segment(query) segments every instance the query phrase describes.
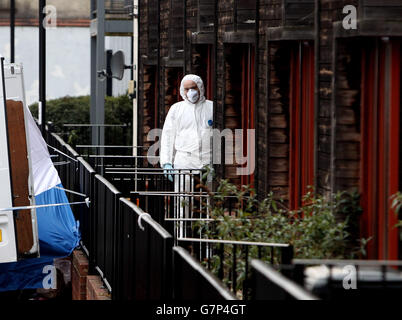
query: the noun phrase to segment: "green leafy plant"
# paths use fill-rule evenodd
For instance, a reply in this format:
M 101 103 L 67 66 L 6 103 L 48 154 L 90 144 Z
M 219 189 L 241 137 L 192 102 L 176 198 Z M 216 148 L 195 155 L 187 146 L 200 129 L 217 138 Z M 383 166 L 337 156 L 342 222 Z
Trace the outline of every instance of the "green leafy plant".
M 203 237 L 210 239 L 230 240 L 256 242 L 283 243 L 293 245 L 295 258 L 312 259 L 337 259 L 354 258 L 365 255 L 365 247 L 369 239 L 356 239 L 355 234 L 356 222 L 363 211 L 359 204 L 359 196 L 357 192 L 338 192 L 330 197 L 326 197 L 317 193 L 311 187 L 303 198 L 301 207 L 297 210 L 288 210 L 283 200 L 277 200 L 272 192 L 263 200 L 259 201 L 255 192 L 250 186 L 243 186 L 239 187 L 226 180 L 221 180 L 215 193 L 210 193 L 212 200 L 208 207 L 210 216 L 214 221 L 199 221 L 192 227 Z M 224 253 L 215 251 L 211 258 L 204 261 L 215 274 L 223 273 L 223 281 L 230 286 L 233 282 L 230 271 L 233 266 L 233 247 L 225 246 Z M 250 260 L 258 257 L 267 262 L 279 263 L 280 249 L 266 248 L 259 252 L 257 246 L 251 246 L 247 255 Z M 236 253 L 236 269 L 238 277 L 236 283 L 237 290 L 241 290 L 242 282 L 245 278 L 245 259 L 238 247 Z
M 303 198 L 303 204 L 299 210 L 288 210 L 281 200 L 275 200 L 272 191 L 263 201 L 258 201 L 256 194 L 252 188 L 248 186 L 237 187 L 226 180 L 221 180 L 209 209 L 215 225 L 212 229 L 211 224 L 204 221 L 197 224 L 200 232 L 212 239 L 273 242 L 282 243 L 288 243 L 294 246 L 296 258 L 344 258 L 354 256 L 356 251 L 350 252 L 351 233 L 347 230 L 351 227 L 350 222 L 357 219 L 361 212 L 355 193 L 338 192 L 330 199 L 316 193 L 311 189 Z M 227 200 L 230 196 L 235 200 L 231 205 L 232 209 L 228 212 Z
M 397 215 L 399 214 L 402 207 L 402 194 L 399 190 L 398 192 L 391 196 L 391 202 L 392 200 L 391 206 Z M 399 220 L 397 224 L 394 226 L 395 228 L 402 227 L 402 220 Z

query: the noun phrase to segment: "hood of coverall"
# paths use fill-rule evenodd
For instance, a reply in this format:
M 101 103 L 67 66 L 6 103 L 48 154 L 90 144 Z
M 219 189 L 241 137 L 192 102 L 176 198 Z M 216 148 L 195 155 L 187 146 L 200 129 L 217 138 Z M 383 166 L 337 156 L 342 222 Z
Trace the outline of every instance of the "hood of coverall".
M 188 80 L 195 82 L 200 92 L 200 96 L 199 101 L 195 104 L 198 104 L 203 102 L 206 100 L 205 97 L 205 92 L 204 85 L 202 80 L 199 76 L 191 74 L 184 76 L 181 82 L 180 89 L 180 94 L 183 99 L 184 100 L 190 103 L 191 103 L 188 99 L 184 91 L 184 82 Z

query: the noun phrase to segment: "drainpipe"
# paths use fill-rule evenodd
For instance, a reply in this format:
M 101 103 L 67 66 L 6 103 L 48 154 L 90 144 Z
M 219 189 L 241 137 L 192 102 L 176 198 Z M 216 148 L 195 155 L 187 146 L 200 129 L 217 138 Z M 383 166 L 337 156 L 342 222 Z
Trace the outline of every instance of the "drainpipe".
M 138 71 L 139 67 L 138 63 L 139 61 L 138 56 L 139 52 L 138 50 L 139 40 L 138 38 L 139 34 L 138 30 L 139 24 L 138 25 L 139 13 L 139 0 L 134 0 L 133 5 L 133 72 L 134 88 L 133 111 L 133 156 L 137 156 L 138 136 L 138 100 L 139 96 L 138 83 Z

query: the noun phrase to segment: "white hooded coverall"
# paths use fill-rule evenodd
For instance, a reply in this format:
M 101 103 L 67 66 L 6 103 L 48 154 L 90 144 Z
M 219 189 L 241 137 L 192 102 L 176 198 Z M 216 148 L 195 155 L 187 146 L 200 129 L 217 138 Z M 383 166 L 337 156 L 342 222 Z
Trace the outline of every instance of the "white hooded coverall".
M 211 136 L 213 123 L 213 101 L 206 100 L 204 87 L 202 79 L 195 75 L 186 75 L 182 80 L 180 88 L 180 93 L 184 101 L 176 103 L 170 108 L 164 124 L 161 140 L 160 161 L 162 169 L 165 164 L 172 164 L 175 169 L 200 169 L 212 162 Z M 194 181 L 188 170 L 185 170 L 174 176 L 175 193 L 194 192 Z M 175 203 L 175 218 L 189 218 L 191 213 L 189 203 L 192 203 L 192 197 L 177 196 Z M 200 96 L 198 102 L 194 104 L 189 101 L 185 93 L 183 83 L 188 80 L 195 82 L 200 92 Z M 186 232 L 185 223 L 181 221 L 177 224 L 178 230 L 175 229 L 176 237 L 186 237 Z M 192 171 L 193 174 L 200 172 Z M 183 202 L 188 204 L 183 206 Z
M 181 82 L 180 93 L 184 101 L 176 103 L 170 108 L 164 124 L 161 140 L 160 161 L 161 167 L 168 163 L 172 164 L 175 169 L 199 169 L 211 163 L 211 155 L 210 136 L 212 131 L 213 119 L 213 102 L 205 99 L 204 92 L 205 92 L 203 82 L 201 78 L 195 75 L 186 75 Z M 183 83 L 189 79 L 195 82 L 200 92 L 200 98 L 196 104 L 189 102 L 184 92 L 184 88 Z

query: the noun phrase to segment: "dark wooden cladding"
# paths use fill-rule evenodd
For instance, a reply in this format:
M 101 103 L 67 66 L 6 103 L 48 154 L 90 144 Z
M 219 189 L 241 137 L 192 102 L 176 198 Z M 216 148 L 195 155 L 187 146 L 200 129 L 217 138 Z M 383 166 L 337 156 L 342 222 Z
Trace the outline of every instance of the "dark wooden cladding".
M 153 124 L 162 127 L 168 108 L 178 99 L 177 92 L 181 76 L 185 73 L 196 73 L 203 77 L 209 88 L 209 99 L 215 99 L 214 120 L 215 127 L 221 130 L 241 128 L 244 121 L 239 103 L 241 88 L 240 47 L 255 46 L 254 108 L 256 136 L 256 169 L 254 183 L 260 200 L 272 191 L 276 197 L 281 198 L 288 204 L 292 190 L 290 179 L 291 133 L 294 125 L 290 119 L 291 104 L 289 87 L 291 70 L 290 55 L 295 45 L 311 43 L 314 68 L 314 90 L 310 94 L 314 99 L 314 107 L 310 120 L 309 135 L 314 135 L 311 152 L 315 164 L 310 163 L 308 172 L 313 171 L 313 183 L 317 192 L 327 196 L 340 190 L 352 191 L 362 186 L 362 159 L 361 96 L 362 90 L 361 49 L 374 41 L 394 41 L 402 38 L 402 0 L 215 0 L 188 0 L 182 1 L 160 0 L 159 5 L 161 12 L 158 23 L 160 27 L 159 40 L 159 70 L 155 69 L 157 91 L 155 95 L 159 98 L 157 123 L 152 120 L 147 110 L 144 114 L 144 135 Z M 148 108 L 153 106 L 148 71 L 140 64 L 140 97 L 146 100 L 141 103 Z M 349 30 L 342 28 L 342 21 L 346 15 L 342 9 L 349 4 L 357 8 L 358 28 Z M 221 165 L 215 169 L 220 176 L 236 178 L 238 182 L 243 180 L 236 176 L 236 167 Z M 143 32 L 140 36 L 142 54 L 154 45 L 154 41 Z M 143 17 L 141 21 L 142 30 L 151 30 L 155 22 Z M 140 0 L 142 7 L 154 7 L 155 0 Z M 399 185 L 402 186 L 402 169 L 399 173 Z M 402 149 L 399 144 L 399 150 L 402 158 Z M 402 244 L 399 249 L 402 257 Z M 144 59 L 143 64 L 150 62 Z
M 336 147 L 337 157 L 335 163 L 337 169 L 335 173 L 335 186 L 339 189 L 342 184 L 345 185 L 344 180 L 346 176 L 350 177 L 348 189 L 359 188 L 359 177 L 360 173 L 359 169 L 361 132 L 360 119 L 360 102 L 359 90 L 361 86 L 360 77 L 362 71 L 360 62 L 361 56 L 361 47 L 363 43 L 354 39 L 347 39 L 339 42 L 336 68 L 337 80 L 337 113 L 338 124 L 336 130 Z M 322 140 L 322 144 L 329 145 L 329 141 Z
M 214 30 L 215 8 L 215 0 L 198 0 L 198 25 L 197 32 L 213 32 Z
M 314 25 L 314 15 L 315 1 L 313 0 L 299 1 L 301 0 L 283 0 L 283 11 L 282 9 L 283 24 L 287 26 Z
M 268 191 L 275 191 L 276 194 L 281 196 L 284 200 L 288 200 L 289 195 L 285 192 L 289 187 L 289 150 L 290 146 L 289 125 L 289 101 L 290 93 L 289 89 L 290 77 L 290 62 L 291 44 L 278 43 L 270 43 L 269 48 L 269 60 L 272 66 L 268 72 L 268 76 L 270 80 L 268 95 L 269 114 L 268 117 L 268 159 L 269 184 Z
M 147 23 L 148 31 L 148 56 L 151 60 L 157 57 L 158 50 L 159 32 L 158 28 L 159 18 L 158 16 L 159 10 L 158 11 L 159 1 L 157 0 L 148 0 L 147 13 L 148 25 Z
M 254 0 L 235 0 L 236 2 L 236 10 L 235 14 L 236 16 L 235 18 L 237 31 L 246 30 L 253 30 L 255 27 L 257 10 L 256 9 L 256 1 Z
M 11 100 L 7 100 L 6 104 L 7 114 L 7 125 L 10 153 L 10 163 L 12 186 L 13 206 L 15 207 L 31 205 L 29 198 L 29 190 L 28 183 L 29 171 L 26 136 L 23 106 L 22 102 L 18 102 Z M 30 210 L 18 210 L 15 216 L 15 226 L 17 238 L 17 251 L 19 256 L 22 256 L 31 250 L 34 244 L 33 240 L 32 219 Z
M 147 137 L 150 130 L 158 128 L 158 117 L 157 98 L 158 90 L 156 78 L 157 76 L 157 68 L 154 66 L 144 66 L 144 74 L 143 78 L 144 84 L 143 98 L 142 113 L 141 112 L 143 128 L 142 135 L 142 146 L 149 147 L 155 142 L 151 141 L 147 141 Z M 143 155 L 145 156 L 147 152 L 146 148 Z
M 169 36 L 169 47 L 170 51 L 169 54 L 169 58 L 173 60 L 178 59 L 183 59 L 184 55 L 184 0 L 170 0 L 170 13 Z
M 378 0 L 360 0 L 360 13 L 363 19 L 374 20 L 381 20 L 385 17 L 390 20 L 402 20 L 402 2 L 399 0 L 388 0 L 384 1 Z

